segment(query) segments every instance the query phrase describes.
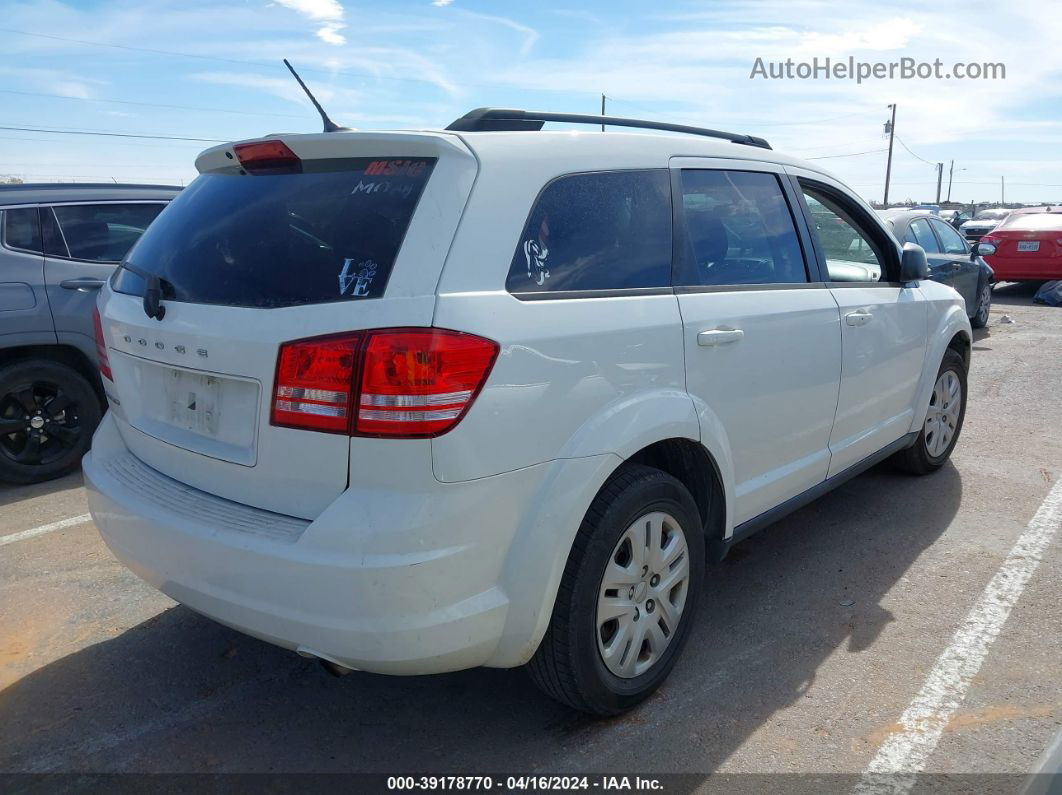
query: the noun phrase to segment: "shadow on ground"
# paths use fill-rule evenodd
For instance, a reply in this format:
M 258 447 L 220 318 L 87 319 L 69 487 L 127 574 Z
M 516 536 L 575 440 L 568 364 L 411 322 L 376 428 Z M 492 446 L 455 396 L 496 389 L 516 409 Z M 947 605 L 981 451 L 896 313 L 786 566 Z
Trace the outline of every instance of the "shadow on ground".
M 24 485 L 14 485 L 0 482 L 0 506 L 11 505 L 26 500 L 38 497 L 57 494 L 61 492 L 73 491 L 83 486 L 83 479 L 80 469 L 61 478 L 40 483 Z
M 1034 306 L 1033 298 L 1043 282 L 1004 282 L 998 284 L 993 290 L 992 302 L 994 306 Z
M 709 568 L 705 599 L 686 652 L 669 681 L 649 702 L 625 717 L 597 722 L 541 697 L 521 670 L 478 670 L 421 678 L 395 678 L 357 673 L 337 680 L 313 663 L 226 629 L 179 606 L 116 636 L 45 666 L 0 693 L 0 770 L 65 771 L 462 772 L 712 772 L 771 717 L 805 695 L 823 661 L 832 654 L 872 650 L 881 630 L 894 619 L 879 603 L 920 554 L 947 528 L 960 504 L 961 476 L 951 464 L 931 477 L 913 478 L 880 466 L 737 547 L 726 561 Z

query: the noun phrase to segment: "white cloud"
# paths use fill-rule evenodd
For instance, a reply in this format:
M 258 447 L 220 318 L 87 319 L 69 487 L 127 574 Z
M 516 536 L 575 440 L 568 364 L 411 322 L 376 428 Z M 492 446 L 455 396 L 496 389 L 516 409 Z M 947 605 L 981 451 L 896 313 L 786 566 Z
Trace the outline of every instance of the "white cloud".
M 339 32 L 347 26 L 343 21 L 345 11 L 343 6 L 336 0 L 275 0 L 278 4 L 295 11 L 313 21 L 323 23 L 316 31 L 316 36 L 325 43 L 338 46 L 346 43 L 346 38 Z
M 339 23 L 327 23 L 316 31 L 316 36 L 326 43 L 334 45 L 341 45 L 346 43 L 346 38 L 340 32 L 346 25 Z
M 432 0 L 432 5 L 436 7 L 445 7 L 451 5 L 453 2 L 453 0 Z

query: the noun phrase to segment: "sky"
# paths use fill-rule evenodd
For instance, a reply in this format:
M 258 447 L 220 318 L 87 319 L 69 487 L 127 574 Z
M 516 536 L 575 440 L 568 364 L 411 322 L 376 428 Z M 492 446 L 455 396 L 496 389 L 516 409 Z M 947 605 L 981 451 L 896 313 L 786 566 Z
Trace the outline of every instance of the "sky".
M 597 114 L 604 92 L 608 113 L 713 127 L 767 137 L 774 148 L 823 165 L 869 200 L 882 199 L 888 142 L 883 130 L 891 102 L 898 107 L 890 200 L 932 201 L 936 198 L 937 162 L 944 162 L 943 199 L 953 159 L 951 198 L 958 201 L 1062 202 L 1062 3 L 1058 0 L 946 3 L 735 0 L 617 0 L 509 2 L 502 0 L 212 0 L 0 0 L 0 174 L 32 181 L 111 181 L 185 184 L 195 177 L 195 154 L 214 143 L 282 132 L 318 132 L 321 122 L 280 61 L 289 57 L 337 123 L 359 129 L 440 128 L 474 107 L 494 106 Z M 909 80 L 767 79 L 751 76 L 755 62 L 810 61 L 814 57 L 888 63 L 906 57 L 921 61 L 1004 63 L 1006 78 Z M 75 134 L 74 130 L 203 140 Z

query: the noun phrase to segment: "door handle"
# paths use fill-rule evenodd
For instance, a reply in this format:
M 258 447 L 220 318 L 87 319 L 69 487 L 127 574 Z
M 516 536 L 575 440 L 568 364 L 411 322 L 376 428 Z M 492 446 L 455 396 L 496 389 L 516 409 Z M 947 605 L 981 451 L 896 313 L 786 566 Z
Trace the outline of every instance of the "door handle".
M 862 326 L 867 324 L 872 319 L 873 314 L 863 309 L 861 309 L 845 315 L 845 320 L 848 325 L 853 326 Z
M 737 342 L 743 338 L 744 334 L 743 330 L 737 329 L 728 329 L 716 328 L 718 329 L 705 330 L 698 333 L 697 338 L 698 346 L 709 347 Z
M 79 278 L 69 279 L 60 282 L 60 286 L 66 289 L 84 291 L 101 288 L 105 284 L 105 280 L 89 277 L 83 277 Z
M 951 270 L 956 271 L 961 269 L 962 265 L 963 264 L 959 263 L 955 262 L 951 263 Z

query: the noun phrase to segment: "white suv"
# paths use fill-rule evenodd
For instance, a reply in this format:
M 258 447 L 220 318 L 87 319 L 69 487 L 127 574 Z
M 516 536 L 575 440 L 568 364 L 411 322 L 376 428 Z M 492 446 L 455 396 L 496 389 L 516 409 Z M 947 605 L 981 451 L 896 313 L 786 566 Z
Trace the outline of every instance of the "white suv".
M 478 666 L 522 666 L 549 694 L 581 710 L 610 715 L 631 707 L 655 690 L 676 662 L 693 621 L 706 561 L 720 558 L 732 544 L 890 455 L 918 474 L 940 468 L 956 443 L 964 416 L 971 333 L 962 298 L 949 287 L 927 280 L 922 249 L 899 245 L 870 208 L 836 179 L 749 136 L 610 118 L 611 131 L 542 132 L 543 121 L 602 121 L 598 118 L 480 109 L 442 130 L 288 135 L 208 149 L 196 161 L 201 174 L 154 222 L 101 293 L 96 327 L 109 408 L 84 463 L 92 513 L 109 547 L 138 575 L 176 600 L 233 628 L 343 669 L 421 675 Z M 617 127 L 661 127 L 684 135 L 618 133 Z

